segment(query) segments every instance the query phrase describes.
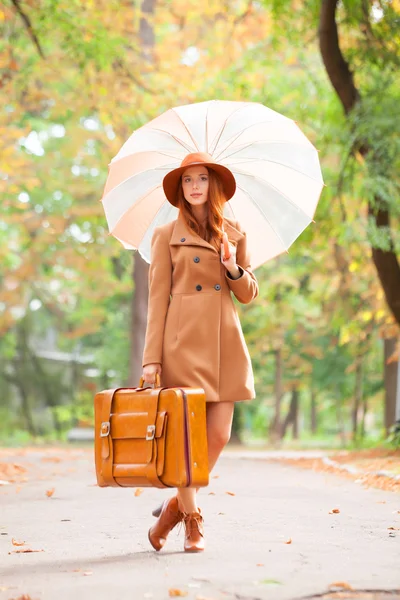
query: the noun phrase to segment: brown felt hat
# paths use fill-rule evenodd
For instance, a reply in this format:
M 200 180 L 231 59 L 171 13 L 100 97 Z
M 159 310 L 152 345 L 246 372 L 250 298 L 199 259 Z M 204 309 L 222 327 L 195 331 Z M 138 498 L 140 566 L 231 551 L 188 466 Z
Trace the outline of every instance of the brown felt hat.
M 182 161 L 181 166 L 173 170 L 166 175 L 163 180 L 163 189 L 168 200 L 173 206 L 177 206 L 177 193 L 180 180 L 183 173 L 186 169 L 192 166 L 198 166 L 202 165 L 214 171 L 219 175 L 226 198 L 228 200 L 233 197 L 236 189 L 236 182 L 233 174 L 228 168 L 216 163 L 209 153 L 198 152 L 189 154 Z

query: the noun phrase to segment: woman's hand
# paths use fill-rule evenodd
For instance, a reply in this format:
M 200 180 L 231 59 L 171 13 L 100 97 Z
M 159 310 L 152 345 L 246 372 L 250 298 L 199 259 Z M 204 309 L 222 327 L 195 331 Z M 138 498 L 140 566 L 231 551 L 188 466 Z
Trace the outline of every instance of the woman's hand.
M 161 369 L 161 364 L 157 363 L 150 363 L 152 364 L 148 364 L 143 367 L 143 373 L 142 375 L 144 383 L 155 384 L 156 374 L 161 375 L 162 367 Z
M 228 241 L 227 233 L 223 233 L 224 238 L 221 244 L 221 261 L 234 280 L 240 277 L 240 271 L 236 263 L 236 254 L 237 250 L 235 246 Z M 229 247 L 230 258 L 226 259 L 225 257 L 225 245 Z

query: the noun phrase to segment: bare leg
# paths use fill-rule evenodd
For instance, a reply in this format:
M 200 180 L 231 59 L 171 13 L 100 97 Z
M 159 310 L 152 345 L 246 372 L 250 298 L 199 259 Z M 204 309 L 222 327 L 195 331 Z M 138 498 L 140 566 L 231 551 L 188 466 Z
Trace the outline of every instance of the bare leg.
M 207 403 L 206 407 L 208 453 L 209 469 L 209 473 L 213 469 L 223 449 L 228 442 L 230 438 L 234 408 L 234 402 L 219 402 L 215 403 Z M 179 488 L 177 492 L 179 507 L 181 511 L 187 513 L 198 512 L 196 500 L 196 494 L 197 490 L 194 488 Z

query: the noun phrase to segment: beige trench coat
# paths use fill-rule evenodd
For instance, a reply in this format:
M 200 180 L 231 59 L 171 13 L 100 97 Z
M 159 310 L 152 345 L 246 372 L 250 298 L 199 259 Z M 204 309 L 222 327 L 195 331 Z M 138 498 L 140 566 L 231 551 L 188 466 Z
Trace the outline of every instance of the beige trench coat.
M 254 382 L 251 361 L 231 292 L 242 303 L 247 304 L 258 296 L 258 283 L 251 269 L 245 234 L 236 221 L 224 218 L 224 227 L 229 239 L 237 242 L 237 263 L 242 275 L 236 280 L 232 279 L 221 262 L 219 254 L 213 246 L 189 230 L 179 213 L 177 220 L 156 228 L 152 238 L 151 261 L 149 272 L 149 296 L 148 317 L 144 351 L 142 364 L 162 363 L 161 385 L 167 387 L 187 386 L 204 388 L 207 402 L 249 400 L 255 397 Z

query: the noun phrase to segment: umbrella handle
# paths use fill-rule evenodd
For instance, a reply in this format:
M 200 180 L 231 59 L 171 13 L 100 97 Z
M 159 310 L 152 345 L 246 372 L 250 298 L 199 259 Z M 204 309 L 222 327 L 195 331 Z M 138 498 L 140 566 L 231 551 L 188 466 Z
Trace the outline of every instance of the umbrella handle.
M 229 259 L 231 255 L 230 252 L 228 238 L 227 234 L 224 231 L 223 235 L 223 239 L 224 253 L 224 259 L 227 260 Z

